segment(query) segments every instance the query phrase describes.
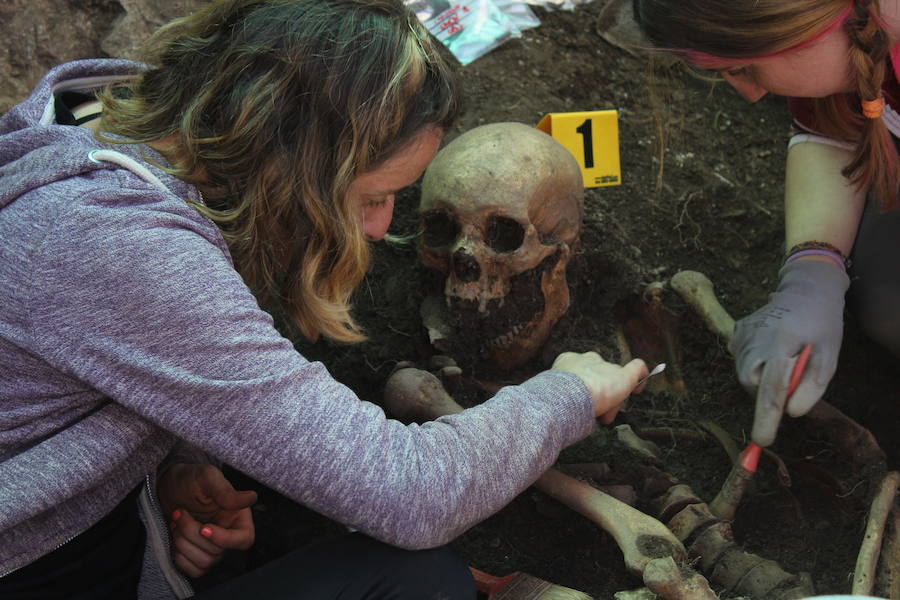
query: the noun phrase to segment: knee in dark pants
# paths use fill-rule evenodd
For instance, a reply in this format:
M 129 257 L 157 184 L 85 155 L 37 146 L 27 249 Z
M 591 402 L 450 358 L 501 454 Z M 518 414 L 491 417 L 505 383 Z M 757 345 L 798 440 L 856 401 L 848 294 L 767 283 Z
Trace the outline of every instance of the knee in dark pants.
M 271 600 L 474 600 L 476 596 L 474 580 L 465 562 L 451 548 L 443 547 L 420 551 L 406 551 L 382 543 L 358 533 L 336 537 L 299 549 L 242 576 L 199 594 L 197 600 L 244 600 L 257 598 Z
M 896 357 L 900 358 L 900 291 L 892 288 L 880 289 L 876 287 L 860 291 L 860 293 L 854 294 L 852 303 L 860 328 L 866 336 L 892 352 Z
M 895 211 L 884 213 L 878 211 L 878 202 L 871 198 L 863 215 L 852 254 L 851 285 L 848 298 L 849 306 L 856 316 L 863 332 L 876 342 L 890 350 L 895 356 L 900 357 L 900 272 L 892 259 L 900 252 L 900 212 Z
M 476 593 L 473 578 L 466 564 L 453 550 L 446 546 L 427 550 L 409 551 L 389 546 L 360 535 L 354 542 L 360 545 L 362 553 L 371 561 L 371 572 L 370 587 L 360 597 L 396 600 L 474 600 Z M 353 592 L 350 597 L 358 597 Z

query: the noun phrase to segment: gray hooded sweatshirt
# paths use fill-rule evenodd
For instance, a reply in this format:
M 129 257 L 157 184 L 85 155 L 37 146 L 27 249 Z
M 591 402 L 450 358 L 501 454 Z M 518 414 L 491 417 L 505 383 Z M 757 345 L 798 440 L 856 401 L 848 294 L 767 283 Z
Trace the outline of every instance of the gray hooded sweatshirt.
M 594 423 L 590 394 L 577 376 L 560 372 L 543 373 L 518 386 L 508 387 L 479 407 L 423 425 L 403 425 L 332 378 L 321 363 L 307 361 L 275 328 L 235 270 L 219 229 L 186 202 L 200 199 L 196 189 L 155 167 L 165 160 L 146 145 L 99 144 L 88 129 L 56 124 L 52 94 L 70 89 L 87 90 L 140 72 L 140 64 L 119 60 L 88 60 L 61 65 L 48 73 L 28 99 L 0 118 L 0 577 L 57 548 L 101 519 L 143 480 L 149 485 L 142 499 L 145 522 L 162 524 L 151 495 L 157 470 L 165 460 L 195 460 L 181 448 L 195 448 L 232 466 L 309 508 L 389 544 L 415 550 L 444 544 L 504 506 L 555 461 L 561 449 L 587 436 Z M 167 543 L 165 530 L 148 527 L 148 537 L 155 550 L 145 562 L 145 580 L 157 579 Z M 143 597 L 190 594 L 189 588 L 169 574 L 162 588 L 142 585 Z

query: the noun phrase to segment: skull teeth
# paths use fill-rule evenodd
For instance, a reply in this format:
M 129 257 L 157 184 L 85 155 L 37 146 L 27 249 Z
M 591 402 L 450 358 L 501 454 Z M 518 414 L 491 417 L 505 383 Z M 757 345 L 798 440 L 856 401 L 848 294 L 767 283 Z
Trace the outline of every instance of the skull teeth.
M 491 343 L 492 346 L 503 347 L 510 345 L 513 341 L 524 328 L 524 325 L 516 325 L 508 332 L 493 339 Z

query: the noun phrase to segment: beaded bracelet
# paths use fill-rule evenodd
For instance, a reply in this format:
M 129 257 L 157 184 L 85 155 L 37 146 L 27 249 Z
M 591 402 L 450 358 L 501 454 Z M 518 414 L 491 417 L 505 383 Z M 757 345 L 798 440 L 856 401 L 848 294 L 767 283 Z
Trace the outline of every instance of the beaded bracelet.
M 850 259 L 843 254 L 838 248 L 826 242 L 814 241 L 806 241 L 798 244 L 792 247 L 785 255 L 784 264 L 786 264 L 804 256 L 816 255 L 828 258 L 846 271 L 850 267 L 851 263 Z

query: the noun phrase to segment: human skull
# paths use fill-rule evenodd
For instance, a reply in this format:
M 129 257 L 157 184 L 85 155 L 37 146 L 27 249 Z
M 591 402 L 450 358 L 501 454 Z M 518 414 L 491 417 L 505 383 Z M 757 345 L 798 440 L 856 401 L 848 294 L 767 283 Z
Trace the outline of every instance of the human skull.
M 550 135 L 520 123 L 496 123 L 475 128 L 455 139 L 438 154 L 425 173 L 419 210 L 423 231 L 419 254 L 424 265 L 445 274 L 445 302 L 457 341 L 469 349 L 475 344 L 502 369 L 519 367 L 535 355 L 570 304 L 566 268 L 579 237 L 584 197 L 582 174 L 574 157 Z

